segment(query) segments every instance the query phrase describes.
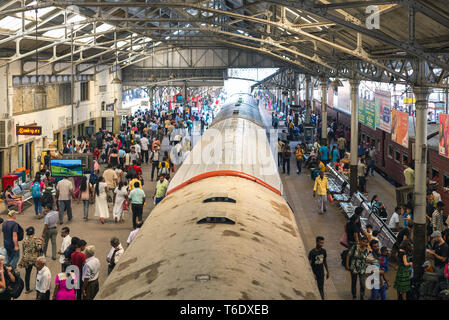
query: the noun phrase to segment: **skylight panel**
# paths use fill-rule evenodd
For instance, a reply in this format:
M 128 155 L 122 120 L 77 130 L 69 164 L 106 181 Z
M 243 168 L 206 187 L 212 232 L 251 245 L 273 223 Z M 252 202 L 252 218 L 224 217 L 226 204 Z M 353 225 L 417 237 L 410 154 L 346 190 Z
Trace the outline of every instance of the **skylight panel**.
M 77 39 L 77 41 L 83 42 L 84 43 L 88 43 L 93 41 L 94 39 L 94 37 L 92 36 L 88 36 L 90 37 L 85 37 Z
M 64 28 L 57 28 L 59 29 L 55 29 L 44 32 L 43 35 L 44 36 L 56 38 L 60 38 L 65 36 L 65 32 Z
M 52 7 L 41 8 L 37 10 L 37 17 L 39 18 L 49 12 L 55 9 L 55 7 L 51 6 Z M 30 11 L 25 11 L 25 17 L 29 19 L 35 19 L 36 14 L 35 11 L 36 10 L 28 10 Z M 37 4 L 37 1 L 34 1 L 30 3 L 26 6 L 32 6 Z
M 77 14 L 74 15 L 67 20 L 67 24 L 79 22 L 85 20 L 85 17 L 83 17 Z
M 99 32 L 103 32 L 113 29 L 111 28 L 115 28 L 113 26 L 109 24 L 104 23 L 102 24 L 101 25 L 96 27 L 96 32 L 101 33 Z
M 288 8 L 285 8 L 286 10 L 296 16 L 299 16 L 299 14 L 298 14 L 292 10 Z
M 118 48 L 122 47 L 128 43 L 125 41 L 119 41 L 117 42 L 117 46 Z
M 10 16 L 8 16 L 0 20 L 0 28 L 12 31 L 16 31 L 20 29 L 22 24 L 22 20 L 18 18 Z

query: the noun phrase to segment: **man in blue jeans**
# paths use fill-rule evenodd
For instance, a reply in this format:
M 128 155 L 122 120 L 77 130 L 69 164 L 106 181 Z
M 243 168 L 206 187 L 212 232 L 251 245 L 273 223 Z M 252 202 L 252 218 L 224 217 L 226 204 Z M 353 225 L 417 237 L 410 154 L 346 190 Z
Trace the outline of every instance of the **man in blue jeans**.
M 159 177 L 159 181 L 156 183 L 156 187 L 155 192 L 153 197 L 154 199 L 154 204 L 157 205 L 165 196 L 167 189 L 168 185 L 168 181 L 166 180 L 164 175 L 163 174 Z
M 56 197 L 58 201 L 59 213 L 59 222 L 62 226 L 63 220 L 64 211 L 67 210 L 68 221 L 71 221 L 72 217 L 71 198 L 75 198 L 73 191 L 74 190 L 72 182 L 67 178 L 69 177 L 65 177 L 60 181 L 59 181 L 56 187 L 57 190 Z
M 372 250 L 369 257 L 367 261 L 379 268 L 377 277 L 379 278 L 377 283 L 374 283 L 371 292 L 371 296 L 368 300 L 377 300 L 378 295 L 380 294 L 382 300 L 386 300 L 387 283 L 388 282 L 384 281 L 385 277 L 384 274 L 387 270 L 381 267 L 382 255 L 380 251 L 379 242 L 376 240 L 370 240 L 370 246 Z M 371 277 L 367 277 L 369 282 Z
M 9 219 L 3 223 L 2 228 L 4 239 L 4 247 L 6 251 L 7 255 L 7 260 L 6 264 L 16 269 L 19 258 L 20 258 L 19 241 L 18 237 L 19 227 L 18 223 L 15 221 L 17 212 L 14 210 L 10 210 L 8 213 Z

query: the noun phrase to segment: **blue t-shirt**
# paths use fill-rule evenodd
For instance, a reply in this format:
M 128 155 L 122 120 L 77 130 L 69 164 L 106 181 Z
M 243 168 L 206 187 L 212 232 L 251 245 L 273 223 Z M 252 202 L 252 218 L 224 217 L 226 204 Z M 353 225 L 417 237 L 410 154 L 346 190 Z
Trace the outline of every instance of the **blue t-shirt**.
M 403 220 L 404 218 L 403 224 L 404 222 L 404 227 L 407 227 L 407 221 L 409 220 L 405 220 L 408 218 L 412 220 L 413 220 L 413 214 L 411 213 L 404 212 L 404 214 L 402 216 Z
M 364 152 L 366 151 L 364 146 L 362 145 L 360 146 L 359 147 L 358 152 L 358 156 L 361 156 L 366 153 Z
M 338 161 L 339 153 L 337 149 L 334 149 L 332 152 L 332 162 L 336 162 Z
M 8 250 L 14 250 L 13 232 L 17 232 L 18 234 L 18 224 L 14 221 L 9 220 L 4 222 L 2 226 L 2 230 L 4 238 L 4 248 Z
M 319 150 L 321 154 L 321 158 L 319 158 L 323 161 L 324 161 L 328 160 L 329 154 L 329 150 L 327 146 L 321 146 Z
M 122 149 L 121 149 L 117 152 L 119 153 L 119 157 L 121 158 L 125 156 L 126 152 Z

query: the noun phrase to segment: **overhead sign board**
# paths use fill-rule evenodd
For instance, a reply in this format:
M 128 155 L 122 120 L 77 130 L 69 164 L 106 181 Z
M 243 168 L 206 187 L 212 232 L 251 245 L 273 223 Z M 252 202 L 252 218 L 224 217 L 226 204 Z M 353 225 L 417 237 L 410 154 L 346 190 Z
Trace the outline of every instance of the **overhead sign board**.
M 42 134 L 42 127 L 38 126 L 17 126 L 16 129 L 16 134 L 19 135 L 23 135 L 38 136 Z
M 131 115 L 131 109 L 119 109 L 117 110 L 116 111 L 116 115 L 119 116 L 126 116 Z
M 403 104 L 414 104 L 416 100 L 414 99 L 416 98 L 404 98 L 403 102 L 405 103 Z
M 114 117 L 115 113 L 114 111 L 101 111 L 101 117 Z

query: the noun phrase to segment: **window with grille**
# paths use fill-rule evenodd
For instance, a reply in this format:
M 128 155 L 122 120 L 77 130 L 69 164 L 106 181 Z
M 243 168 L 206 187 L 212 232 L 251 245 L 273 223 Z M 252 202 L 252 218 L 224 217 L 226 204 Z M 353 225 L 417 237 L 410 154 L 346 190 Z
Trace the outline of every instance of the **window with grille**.
M 67 105 L 71 104 L 71 84 L 69 83 L 64 83 L 59 85 L 58 100 L 57 105 Z
M 89 100 L 89 82 L 81 82 L 80 85 L 80 101 L 84 101 Z

